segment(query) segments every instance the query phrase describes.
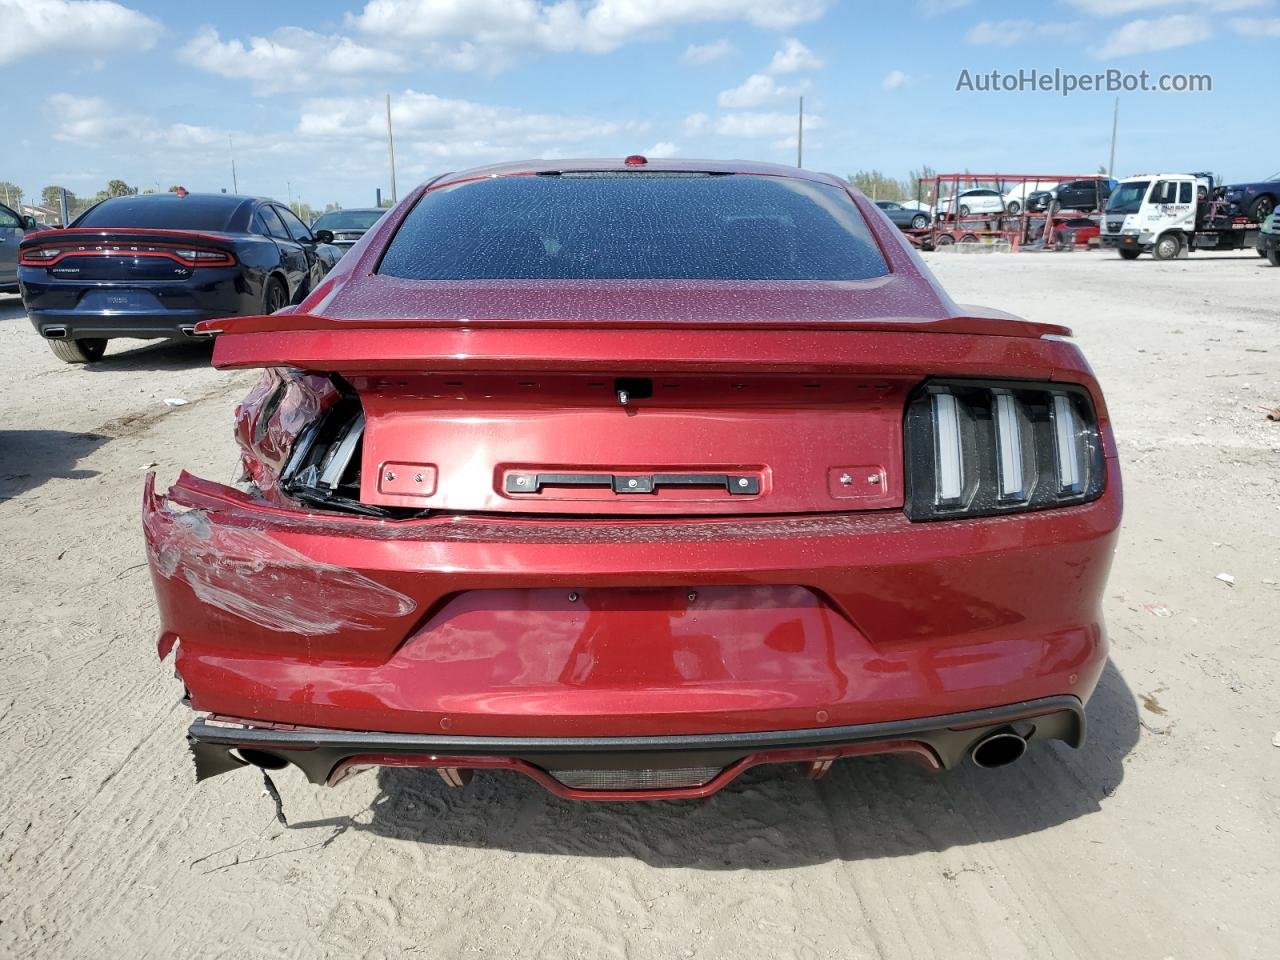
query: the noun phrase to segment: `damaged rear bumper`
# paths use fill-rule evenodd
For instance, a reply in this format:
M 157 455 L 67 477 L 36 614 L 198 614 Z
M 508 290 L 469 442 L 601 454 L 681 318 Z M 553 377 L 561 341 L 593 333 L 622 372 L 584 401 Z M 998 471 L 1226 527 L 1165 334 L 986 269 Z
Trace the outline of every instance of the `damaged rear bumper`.
M 769 764 L 805 763 L 813 776 L 821 775 L 835 759 L 876 754 L 904 754 L 934 769 L 957 767 L 979 742 L 997 731 L 1010 730 L 1029 741 L 1057 739 L 1079 748 L 1085 738 L 1085 715 L 1080 701 L 1071 695 L 950 715 L 834 727 L 740 733 L 639 737 L 481 737 L 385 733 L 253 726 L 223 718 L 201 718 L 191 726 L 188 737 L 199 781 L 249 765 L 275 769 L 291 763 L 313 783 L 333 785 L 360 769 L 377 766 L 438 768 L 448 783 L 461 786 L 460 770 L 507 769 L 528 776 L 555 794 L 571 799 L 619 800 L 692 798 L 712 795 L 750 767 Z

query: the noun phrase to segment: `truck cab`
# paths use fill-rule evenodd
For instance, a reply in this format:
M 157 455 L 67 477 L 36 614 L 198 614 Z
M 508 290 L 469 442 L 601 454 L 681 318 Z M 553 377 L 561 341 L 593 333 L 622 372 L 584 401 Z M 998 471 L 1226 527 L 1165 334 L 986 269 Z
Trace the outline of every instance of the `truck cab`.
M 1108 201 L 1102 218 L 1100 240 L 1102 246 L 1116 248 L 1122 258 L 1133 260 L 1146 251 L 1158 260 L 1174 259 L 1184 251 L 1203 250 L 1237 250 L 1253 243 L 1257 235 L 1257 226 L 1229 213 L 1223 201 L 1213 199 L 1214 179 L 1208 174 L 1147 174 L 1127 178 L 1120 182 Z
M 1171 259 L 1192 246 L 1191 239 L 1197 230 L 1201 209 L 1211 193 L 1212 184 L 1207 178 L 1191 174 L 1152 174 L 1122 179 L 1108 200 L 1101 223 L 1100 239 L 1103 246 L 1117 248 L 1122 258 L 1135 259 L 1143 252 L 1149 252 L 1157 259 Z

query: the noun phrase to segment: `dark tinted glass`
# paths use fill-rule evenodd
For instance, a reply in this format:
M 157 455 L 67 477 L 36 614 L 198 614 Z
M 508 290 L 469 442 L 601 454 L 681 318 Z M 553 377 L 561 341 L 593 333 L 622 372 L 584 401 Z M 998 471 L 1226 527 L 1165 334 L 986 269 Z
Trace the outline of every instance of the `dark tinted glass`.
M 207 197 L 164 195 L 156 195 L 121 197 L 107 200 L 86 211 L 73 226 L 85 227 L 157 228 L 214 231 L 226 230 L 233 215 L 244 200 L 234 197 Z
M 427 193 L 407 216 L 385 254 L 379 272 L 409 279 L 450 280 L 526 279 L 857 280 L 887 275 L 888 267 L 850 196 L 838 187 L 799 179 L 743 175 L 605 173 L 500 177 L 449 186 Z
M 289 240 L 291 238 L 283 223 L 272 207 L 268 205 L 264 205 L 258 209 L 254 219 L 261 225 L 262 231 L 271 236 L 281 239 Z
M 312 237 L 311 232 L 301 220 L 289 210 L 283 207 L 275 207 L 276 211 L 284 222 L 294 240 L 301 241 L 310 241 Z
M 366 230 L 372 227 L 385 212 L 381 210 L 343 210 L 324 214 L 314 222 L 313 229 L 342 230 Z

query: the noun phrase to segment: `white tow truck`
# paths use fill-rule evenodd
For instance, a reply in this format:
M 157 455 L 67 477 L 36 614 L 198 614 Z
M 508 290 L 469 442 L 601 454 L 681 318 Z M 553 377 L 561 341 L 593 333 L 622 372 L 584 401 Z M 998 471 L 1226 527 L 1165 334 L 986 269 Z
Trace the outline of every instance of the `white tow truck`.
M 1103 246 L 1116 248 L 1122 258 L 1133 260 L 1148 251 L 1157 260 L 1175 259 L 1185 250 L 1235 250 L 1255 245 L 1260 225 L 1227 214 L 1225 201 L 1212 199 L 1214 188 L 1213 178 L 1205 174 L 1162 174 L 1135 175 L 1121 181 L 1107 202 L 1100 227 L 1100 241 Z

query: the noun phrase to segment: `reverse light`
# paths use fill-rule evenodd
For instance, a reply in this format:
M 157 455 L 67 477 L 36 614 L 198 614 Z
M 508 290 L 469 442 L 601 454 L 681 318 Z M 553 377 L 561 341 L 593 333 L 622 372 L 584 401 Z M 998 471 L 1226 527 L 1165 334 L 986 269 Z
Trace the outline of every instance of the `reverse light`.
M 1018 502 L 1025 500 L 1027 486 L 1024 468 L 1024 434 L 1029 433 L 1029 425 L 1024 426 L 1026 419 L 1021 407 L 1009 390 L 994 390 L 993 395 L 998 460 L 999 490 L 1000 500 Z
M 43 247 L 21 252 L 20 259 L 20 263 L 30 265 L 42 265 L 51 260 L 55 259 L 62 251 L 56 247 Z
M 1058 472 L 1058 488 L 1061 493 L 1078 493 L 1082 488 L 1081 480 L 1082 472 L 1079 446 L 1076 441 L 1078 431 L 1073 405 L 1068 397 L 1063 394 L 1054 394 L 1052 416 L 1055 432 L 1055 448 Z
M 932 408 L 936 443 L 937 489 L 938 501 L 946 503 L 959 503 L 963 492 L 963 468 L 958 405 L 954 396 L 948 393 L 940 393 L 932 395 Z
M 905 427 L 906 475 L 906 514 L 913 520 L 997 515 L 1079 504 L 1100 497 L 1105 484 L 1105 466 L 1096 417 L 1088 391 L 1076 385 L 954 380 L 931 381 L 919 389 L 908 404 Z

